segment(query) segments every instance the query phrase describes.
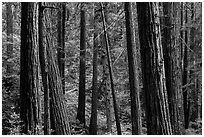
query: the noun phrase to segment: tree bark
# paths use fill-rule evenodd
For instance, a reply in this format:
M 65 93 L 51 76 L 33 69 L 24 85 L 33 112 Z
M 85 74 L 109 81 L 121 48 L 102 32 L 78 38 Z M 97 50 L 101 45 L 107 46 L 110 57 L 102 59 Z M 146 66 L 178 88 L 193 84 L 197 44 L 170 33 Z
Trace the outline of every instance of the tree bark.
M 101 35 L 101 43 L 103 50 L 102 48 L 103 52 L 101 58 L 102 59 L 103 73 L 102 92 L 104 93 L 105 103 L 106 110 L 107 126 L 107 130 L 108 134 L 112 134 L 112 110 L 111 97 L 110 84 L 109 77 L 108 66 L 105 46 L 105 40 L 104 35 Z
M 46 55 L 48 64 L 47 66 L 48 72 L 48 76 L 51 100 L 51 105 L 50 107 L 52 112 L 51 113 L 51 120 L 52 118 L 54 119 L 55 129 L 57 131 L 55 131 L 57 135 L 70 135 L 71 133 L 69 124 L 69 120 L 67 115 L 68 113 L 68 109 L 66 105 L 66 99 L 64 95 L 62 82 L 58 64 L 56 57 L 56 53 L 54 50 L 54 44 L 52 40 L 51 30 L 52 26 L 51 25 L 50 15 L 46 13 L 45 17 L 45 21 L 46 31 L 44 29 L 45 35 L 46 51 Z M 52 120 L 51 123 L 52 125 Z M 53 114 L 53 118 L 52 116 Z
M 129 72 L 130 93 L 131 103 L 131 111 L 132 129 L 132 134 L 135 135 L 140 135 L 141 133 L 141 111 L 140 107 L 139 90 L 139 80 L 138 82 L 139 75 L 137 67 L 138 64 L 136 58 L 137 60 L 136 50 L 135 37 L 133 24 L 132 9 L 131 3 L 126 2 L 125 5 L 125 11 L 126 27 L 126 31 L 127 47 Z
M 158 3 L 137 3 L 138 20 L 139 34 L 140 43 L 141 47 L 140 49 L 141 55 L 141 59 L 143 78 L 143 82 L 146 101 L 146 105 L 147 127 L 147 134 L 159 134 L 170 135 L 172 134 L 172 130 L 170 121 L 168 101 L 166 87 L 166 82 L 164 64 L 163 54 L 161 41 L 161 37 L 160 26 L 157 24 L 160 24 L 159 18 L 160 16 Z
M 180 50 L 181 54 L 180 52 L 181 56 L 181 68 L 183 71 L 183 48 L 184 34 L 182 29 L 183 27 L 183 22 L 184 24 L 183 19 L 184 17 L 183 16 L 184 12 L 183 14 L 183 2 L 181 2 L 180 5 Z
M 112 109 L 112 105 L 111 100 L 112 102 L 110 87 L 110 83 L 109 74 L 107 58 L 106 53 L 105 36 L 102 34 L 100 37 L 102 52 L 100 53 L 102 53 L 101 57 L 103 70 L 103 80 L 101 86 L 101 92 L 104 93 L 104 97 L 106 113 L 107 123 L 107 134 L 112 134 L 112 116 L 113 118 Z M 106 18 L 107 20 L 107 17 Z M 107 22 L 108 24 L 108 21 Z
M 182 121 L 179 117 L 180 113 L 179 112 L 179 104 L 180 106 L 179 96 L 183 96 L 180 94 L 179 95 L 180 90 L 179 83 L 176 82 L 181 78 L 178 75 L 177 71 L 179 60 L 175 57 L 179 56 L 177 54 L 178 48 L 176 48 L 175 40 L 175 36 L 171 34 L 173 33 L 176 34 L 176 30 L 171 28 L 173 27 L 172 26 L 173 18 L 177 18 L 176 17 L 173 12 L 173 3 L 168 2 L 164 2 L 162 6 L 163 6 L 163 13 L 161 21 L 163 27 L 162 28 L 162 43 L 164 55 L 165 74 L 167 79 L 166 78 L 166 83 L 168 98 L 169 107 L 171 123 L 172 127 L 172 131 L 174 135 L 179 135 L 183 134 L 183 129 L 180 123 L 182 123 Z
M 185 30 L 185 34 L 184 32 L 185 38 L 184 50 L 183 61 L 183 73 L 182 78 L 183 86 L 185 86 L 188 82 L 188 69 L 187 71 L 188 63 L 188 48 L 187 50 L 188 42 L 188 30 Z M 189 122 L 189 118 L 190 108 L 189 109 L 190 103 L 189 105 L 190 101 L 188 99 L 188 90 L 187 88 L 183 88 L 183 92 L 184 106 L 184 111 L 185 125 L 185 129 L 188 129 Z M 185 7 L 185 24 L 189 23 L 188 22 L 187 7 L 186 8 L 187 4 Z
M 93 42 L 94 46 L 93 51 L 93 73 L 92 88 L 93 86 L 92 91 L 92 101 L 91 116 L 89 128 L 89 134 L 92 135 L 97 135 L 97 110 L 98 100 L 97 102 L 98 94 L 97 82 L 98 70 L 97 71 L 98 63 L 98 44 L 97 40 L 98 42 L 97 33 L 96 22 L 94 19 L 94 37 Z
M 38 28 L 37 21 L 38 19 L 36 15 L 38 15 L 37 10 L 38 8 L 36 3 L 28 3 L 22 2 L 22 7 L 21 5 L 22 10 L 21 23 L 21 47 L 20 68 L 20 96 L 21 100 L 20 117 L 23 121 L 25 125 L 22 132 L 26 134 L 37 134 L 38 117 L 38 111 L 37 113 L 38 107 L 37 97 L 38 91 L 38 49 Z
M 103 27 L 105 38 L 106 45 L 106 49 L 108 64 L 110 79 L 112 94 L 113 99 L 113 103 L 115 114 L 116 124 L 117 130 L 117 134 L 119 135 L 123 134 L 121 132 L 120 120 L 119 119 L 118 113 L 118 109 L 116 100 L 116 96 L 114 87 L 113 78 L 113 74 L 112 65 L 110 53 L 110 48 L 109 50 L 110 44 L 108 39 L 108 35 L 106 31 L 107 30 L 106 26 L 105 15 L 103 4 L 101 1 L 101 5 L 102 11 L 101 9 L 102 15 Z
M 83 10 L 82 3 L 81 6 L 81 14 L 80 29 L 81 33 L 80 34 L 80 65 L 79 84 L 79 88 L 78 105 L 77 118 L 80 122 L 80 123 L 84 124 L 84 127 L 86 123 L 85 122 L 85 91 L 86 77 L 85 73 L 86 69 L 86 63 L 85 65 L 86 61 L 85 57 L 86 49 L 86 31 L 85 24 L 86 26 L 85 11 Z
M 65 3 L 61 3 L 59 4 L 58 17 L 58 22 L 57 26 L 58 34 L 58 48 L 57 52 L 58 60 L 58 64 L 60 72 L 61 80 L 62 80 L 63 92 L 65 95 L 65 71 L 64 73 L 65 69 L 65 39 L 64 41 L 65 37 L 65 21 L 66 11 L 66 7 Z
M 194 70 L 196 67 L 195 58 L 196 60 L 194 53 L 195 55 L 195 46 L 196 48 L 195 41 L 195 34 L 196 32 L 194 27 L 191 27 L 190 32 L 190 49 L 191 49 L 189 53 L 190 53 L 190 61 L 191 65 L 195 66 L 190 70 L 190 83 L 192 83 L 195 85 L 191 86 L 192 98 L 193 98 L 192 105 L 192 110 L 190 120 L 195 122 L 199 117 L 198 116 L 198 89 L 199 91 L 197 84 L 198 86 L 197 82 L 199 81 L 195 78 L 195 70 Z M 194 22 L 195 18 L 195 7 L 194 3 L 191 3 L 191 22 Z
M 7 48 L 7 55 L 8 59 L 7 57 L 8 60 L 13 58 L 13 17 L 12 8 L 12 4 L 11 2 L 7 2 L 6 5 L 6 14 L 7 18 L 6 16 L 7 30 L 6 28 L 7 32 L 7 43 L 8 41 Z M 6 73 L 8 74 L 12 74 L 13 72 L 13 67 L 12 62 L 8 61 L 7 60 Z
M 47 74 L 47 70 L 46 53 L 45 55 L 46 49 L 45 44 L 43 42 L 43 9 L 41 1 L 39 4 L 39 18 L 38 22 L 39 30 L 39 56 L 41 72 L 43 86 L 44 92 L 44 135 L 50 135 L 50 108 L 49 91 L 48 78 Z

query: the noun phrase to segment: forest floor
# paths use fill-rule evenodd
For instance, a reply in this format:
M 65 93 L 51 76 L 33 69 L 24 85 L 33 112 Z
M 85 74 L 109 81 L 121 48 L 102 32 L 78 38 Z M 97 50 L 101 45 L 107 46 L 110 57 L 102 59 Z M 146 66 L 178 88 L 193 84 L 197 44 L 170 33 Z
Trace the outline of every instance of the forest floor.
M 15 79 L 12 83 L 16 83 L 11 86 L 10 86 L 9 82 L 7 82 L 3 81 L 2 94 L 2 134 L 5 135 L 21 135 L 20 131 L 22 123 L 20 120 L 19 111 L 19 94 L 18 90 L 19 90 L 18 80 Z M 77 101 L 78 97 L 77 95 L 77 91 L 73 90 L 73 91 L 66 94 L 67 99 L 67 103 L 69 110 L 69 114 L 68 114 L 70 121 L 70 125 L 72 129 L 72 134 L 74 135 L 78 135 L 82 134 L 84 135 L 88 133 L 88 127 L 90 119 L 91 111 L 91 103 L 90 99 L 86 99 L 89 100 L 86 104 L 86 123 L 87 127 L 84 132 L 82 128 L 78 125 L 76 121 L 77 107 Z M 99 109 L 98 112 L 98 135 L 107 135 L 111 134 L 107 132 L 107 128 L 106 117 L 105 113 L 103 109 Z M 122 114 L 122 117 L 120 117 L 122 134 L 125 135 L 131 135 L 131 125 L 130 114 Z M 189 129 L 186 129 L 186 135 L 202 135 L 202 119 L 200 119 L 195 122 L 190 122 L 189 127 Z M 116 135 L 117 134 L 116 125 L 114 121 L 112 124 L 112 135 Z M 143 136 L 147 134 L 147 130 L 145 126 L 147 124 L 143 123 L 142 132 Z M 39 134 L 43 134 L 43 127 L 39 128 Z M 78 131 L 75 130 L 77 129 Z

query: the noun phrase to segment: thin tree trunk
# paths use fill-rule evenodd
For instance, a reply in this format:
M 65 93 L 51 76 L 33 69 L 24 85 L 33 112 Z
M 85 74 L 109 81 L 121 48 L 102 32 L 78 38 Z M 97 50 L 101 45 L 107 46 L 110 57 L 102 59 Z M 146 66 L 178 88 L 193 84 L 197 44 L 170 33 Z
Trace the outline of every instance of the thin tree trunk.
M 64 3 L 60 3 L 59 5 L 58 16 L 58 22 L 57 26 L 58 34 L 58 50 L 57 54 L 58 58 L 58 62 L 60 73 L 61 78 L 62 80 L 63 92 L 65 95 L 65 78 L 64 74 L 65 68 L 65 40 L 64 41 L 65 37 L 65 21 L 66 5 Z
M 21 100 L 20 117 L 23 121 L 25 125 L 22 132 L 26 134 L 37 134 L 38 117 L 38 111 L 37 113 L 38 108 L 37 104 L 39 103 L 37 102 L 38 88 L 38 42 L 37 38 L 38 34 L 37 19 L 38 21 L 37 14 L 37 8 L 38 8 L 36 3 L 28 3 L 22 2 L 22 7 L 21 5 L 22 10 L 21 23 L 21 47 L 20 68 L 20 96 Z
M 198 117 L 198 94 L 197 79 L 195 77 L 195 71 L 193 69 L 197 68 L 195 67 L 190 70 L 190 82 L 195 84 L 191 87 L 192 96 L 193 100 L 192 103 L 193 101 L 192 108 L 193 108 L 191 113 L 191 117 L 190 120 L 192 121 L 196 121 Z M 190 63 L 194 66 L 196 66 L 195 61 L 195 50 L 194 50 L 196 45 L 195 44 L 195 29 L 193 26 L 190 30 L 190 50 L 191 48 L 190 53 Z M 195 18 L 195 9 L 193 1 L 191 4 L 191 22 L 194 22 Z
M 143 78 L 143 82 L 146 101 L 146 105 L 147 127 L 147 134 L 159 134 L 170 135 L 172 134 L 172 130 L 170 121 L 168 101 L 166 87 L 166 82 L 164 64 L 163 54 L 161 41 L 161 37 L 160 26 L 157 24 L 160 24 L 159 18 L 160 16 L 158 3 L 137 3 L 139 33 L 141 48 L 140 47 L 141 55 L 141 59 Z
M 84 127 L 86 123 L 85 122 L 85 87 L 86 77 L 85 73 L 86 69 L 86 63 L 85 65 L 86 59 L 85 61 L 86 45 L 86 33 L 85 29 L 86 31 L 85 24 L 86 26 L 85 11 L 83 9 L 82 2 L 81 5 L 81 17 L 80 28 L 81 26 L 80 31 L 81 31 L 80 38 L 80 66 L 79 83 L 79 88 L 78 105 L 77 118 L 80 122 L 80 123 L 84 124 Z
M 7 57 L 8 60 L 13 58 L 13 18 L 12 7 L 12 3 L 8 2 L 6 4 L 6 14 L 7 18 L 6 16 L 7 30 L 6 28 L 7 32 L 7 43 L 8 41 L 7 48 L 7 55 L 8 59 Z M 7 63 L 6 70 L 7 74 L 12 74 L 13 72 L 13 67 L 12 62 L 8 61 L 7 61 L 6 65 Z
M 141 111 L 140 107 L 139 90 L 139 80 L 138 82 L 139 75 L 138 71 L 136 68 L 138 64 L 136 58 L 137 60 L 136 50 L 135 37 L 133 24 L 132 9 L 131 3 L 125 2 L 125 9 L 126 27 L 126 31 L 127 47 L 129 72 L 130 93 L 131 103 L 131 111 L 132 129 L 132 134 L 135 135 L 140 135 L 141 133 Z
M 103 4 L 101 1 L 102 14 L 103 26 L 105 37 L 106 47 L 107 57 L 109 70 L 110 78 L 111 87 L 113 100 L 113 104 L 115 113 L 116 124 L 117 130 L 117 134 L 119 135 L 123 134 L 121 132 L 120 120 L 119 119 L 118 113 L 118 109 L 116 99 L 115 88 L 114 90 L 113 75 L 112 64 L 110 55 L 110 51 L 109 48 L 110 44 L 108 40 L 108 36 L 106 31 L 107 29 L 106 27 L 105 16 Z
M 109 94 L 111 94 L 109 89 L 107 88 L 110 87 L 108 81 L 108 79 L 107 79 L 105 80 L 104 81 L 105 86 L 104 84 L 105 89 L 104 87 L 105 97 L 105 102 L 106 110 L 107 124 L 107 132 L 110 134 L 112 134 L 112 110 L 111 99 L 111 95 Z M 105 75 L 110 76 L 108 74 Z M 107 66 L 106 69 L 107 71 Z
M 188 43 L 188 32 L 186 29 L 185 34 L 185 44 L 184 49 L 183 64 L 183 74 L 182 78 L 183 86 L 185 86 L 187 84 L 188 80 L 188 69 L 187 71 L 188 63 L 188 47 L 187 49 Z M 189 114 L 190 110 L 189 109 L 191 108 L 187 107 L 191 105 L 187 103 L 190 103 L 190 101 L 188 101 L 188 90 L 185 88 L 183 88 L 183 92 L 184 106 L 184 111 L 185 125 L 185 129 L 188 129 L 189 121 Z M 187 7 L 185 7 L 185 24 L 189 23 L 188 22 Z
M 173 16 L 174 24 L 173 34 L 171 34 L 175 37 L 173 37 L 174 45 L 173 43 L 175 50 L 175 61 L 174 61 L 176 65 L 174 66 L 175 68 L 175 85 L 177 88 L 177 92 L 176 98 L 178 102 L 178 107 L 179 115 L 178 113 L 179 121 L 179 127 L 181 134 L 185 134 L 184 121 L 184 117 L 183 100 L 182 82 L 182 73 L 181 58 L 181 54 L 180 41 L 181 43 L 180 34 L 180 11 L 178 9 L 180 8 L 180 4 L 179 2 L 175 2 L 174 4 L 173 2 Z
M 89 128 L 89 134 L 92 135 L 97 135 L 97 110 L 98 100 L 97 102 L 98 94 L 97 82 L 98 70 L 97 71 L 98 63 L 98 44 L 97 40 L 98 42 L 97 33 L 97 28 L 95 27 L 96 25 L 96 20 L 94 23 L 94 37 L 93 41 L 94 45 L 93 52 L 93 75 L 92 88 L 93 86 L 92 91 L 92 101 L 91 116 Z
M 182 29 L 183 27 L 183 2 L 181 2 L 180 5 L 180 50 L 181 54 L 180 52 L 181 56 L 181 68 L 183 71 L 183 46 L 184 34 Z
M 102 91 L 100 91 L 104 93 L 105 102 L 107 123 L 107 132 L 108 134 L 112 134 L 112 111 L 111 94 L 110 87 L 109 74 L 108 67 L 107 62 L 108 64 L 107 60 L 105 44 L 105 37 L 106 36 L 102 35 L 101 34 L 100 39 L 102 47 L 102 55 L 101 57 L 103 69 L 103 76 L 102 87 Z

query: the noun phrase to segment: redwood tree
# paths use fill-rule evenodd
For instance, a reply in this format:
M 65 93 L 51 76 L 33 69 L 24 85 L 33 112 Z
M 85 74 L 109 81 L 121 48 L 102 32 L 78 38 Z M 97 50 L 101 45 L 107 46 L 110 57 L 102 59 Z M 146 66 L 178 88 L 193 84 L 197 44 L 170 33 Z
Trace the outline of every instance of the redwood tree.
M 113 71 L 111 59 L 110 52 L 110 48 L 109 50 L 110 45 L 110 41 L 108 37 L 107 30 L 107 28 L 105 18 L 105 13 L 103 4 L 102 2 L 100 3 L 101 9 L 101 13 L 103 14 L 101 14 L 103 25 L 103 29 L 105 37 L 106 46 L 106 50 L 108 65 L 110 80 L 111 87 L 113 100 L 113 104 L 115 116 L 116 123 L 117 133 L 119 135 L 123 134 L 121 132 L 120 120 L 119 119 L 118 112 L 118 108 L 116 98 L 115 89 L 113 79 Z
M 61 78 L 62 80 L 63 92 L 65 95 L 65 71 L 64 73 L 65 69 L 65 50 L 64 52 L 65 48 L 65 25 L 66 11 L 66 7 L 65 3 L 59 3 L 58 16 L 58 21 L 57 26 L 58 36 L 57 40 L 58 44 L 57 57 L 58 55 L 58 62 L 60 73 Z
M 166 86 L 166 81 L 164 65 L 163 53 L 161 41 L 161 32 L 159 24 L 160 24 L 160 16 L 158 3 L 146 3 L 137 3 L 138 22 L 139 32 L 141 59 L 142 70 L 143 78 L 143 83 L 145 95 L 146 105 L 147 127 L 147 134 L 161 134 L 170 135 L 172 134 L 172 130 L 170 121 L 169 110 Z
M 139 75 L 137 67 L 138 63 L 137 63 L 135 37 L 133 23 L 132 11 L 132 7 L 131 3 L 126 2 L 125 5 L 125 11 L 126 27 L 126 31 L 127 47 L 128 59 L 129 77 L 130 89 L 131 107 L 131 111 L 132 129 L 132 134 L 134 135 L 138 134 L 137 135 L 141 134 L 141 111 L 140 107 L 139 90 L 139 83 L 138 78 L 139 80 Z
M 183 127 L 183 120 L 178 116 L 183 114 L 179 112 L 179 106 L 181 106 L 181 99 L 178 99 L 182 97 L 181 90 L 181 82 L 179 82 L 181 77 L 180 74 L 177 69 L 180 68 L 179 61 L 177 57 L 180 56 L 179 52 L 179 48 L 176 48 L 176 38 L 177 37 L 172 34 L 176 34 L 176 28 L 175 30 L 176 25 L 172 26 L 173 23 L 176 24 L 176 20 L 177 16 L 175 15 L 173 11 L 174 7 L 173 3 L 168 2 L 164 2 L 163 4 L 162 2 L 163 10 L 163 15 L 161 19 L 162 33 L 162 43 L 164 55 L 165 72 L 166 78 L 167 76 L 166 83 L 168 98 L 169 107 L 172 130 L 173 134 L 183 134 L 183 130 L 182 125 Z
M 182 66 L 183 64 L 182 77 L 182 82 L 183 86 L 187 87 L 184 85 L 188 84 L 188 69 L 187 71 L 188 63 L 188 47 L 187 49 L 188 43 L 188 30 L 186 29 L 184 34 L 185 38 L 182 42 L 184 46 L 183 62 Z M 185 125 L 185 129 L 188 129 L 189 122 L 190 106 L 190 101 L 188 99 L 189 95 L 187 94 L 189 94 L 189 90 L 187 88 L 183 88 L 183 99 L 184 113 Z M 185 9 L 184 7 L 185 15 L 185 23 L 187 26 L 188 20 L 188 14 L 187 3 L 185 3 Z M 182 26 L 181 26 L 182 28 L 184 27 Z
M 45 12 L 48 13 L 43 15 L 45 15 L 44 18 L 45 28 L 43 29 L 44 35 L 44 41 L 46 45 L 46 51 L 47 67 L 47 71 L 49 86 L 50 93 L 51 115 L 51 123 L 52 125 L 52 120 L 54 120 L 55 127 L 55 131 L 57 135 L 67 135 L 71 134 L 69 123 L 69 119 L 67 115 L 68 114 L 68 110 L 66 102 L 66 98 L 65 98 L 63 90 L 63 86 L 62 82 L 59 68 L 57 59 L 56 58 L 56 50 L 55 50 L 53 38 L 51 29 L 45 29 L 48 28 L 52 28 L 51 17 L 52 17 L 50 13 L 51 12 Z M 50 10 L 49 8 L 45 10 Z
M 85 85 L 86 79 L 85 79 L 86 77 L 85 72 L 86 68 L 85 59 L 86 41 L 86 37 L 84 36 L 86 36 L 85 25 L 86 25 L 85 12 L 83 9 L 82 3 L 81 5 L 81 13 L 80 30 L 80 59 L 79 78 L 79 88 L 78 105 L 77 118 L 80 122 L 81 123 L 85 125 Z
M 37 96 L 38 94 L 38 41 L 38 24 L 37 26 L 38 19 L 36 15 L 37 15 L 37 3 L 29 2 L 30 3 L 24 2 L 22 2 L 21 9 L 22 9 L 21 13 L 21 47 L 20 68 L 20 97 L 21 101 L 20 106 L 20 117 L 21 119 L 24 123 L 25 124 L 22 132 L 26 134 L 27 134 L 29 130 L 31 134 L 37 134 L 38 116 L 37 112 L 38 108 Z
M 97 23 L 95 19 L 94 20 L 94 31 L 93 46 L 94 46 L 93 49 L 93 70 L 92 87 L 92 100 L 91 104 L 92 102 L 91 111 L 91 116 L 89 128 L 89 134 L 92 135 L 97 135 L 97 114 L 98 100 L 97 102 L 98 96 L 97 80 L 98 74 L 98 46 L 97 29 Z M 94 16 L 92 17 L 95 17 L 95 7 L 94 10 L 93 14 Z
M 50 107 L 49 90 L 48 80 L 47 71 L 47 66 L 45 50 L 46 48 L 45 44 L 43 42 L 43 9 L 41 1 L 39 4 L 39 18 L 38 22 L 39 30 L 39 56 L 41 72 L 43 86 L 44 92 L 44 135 L 49 135 L 50 133 Z
M 89 128 L 89 134 L 93 135 L 97 135 L 97 110 L 98 102 L 97 100 L 98 96 L 97 81 L 97 57 L 98 51 L 97 46 L 98 45 L 94 44 L 93 63 L 93 74 L 92 89 L 92 101 L 91 116 Z M 96 38 L 96 34 L 94 32 L 94 38 Z

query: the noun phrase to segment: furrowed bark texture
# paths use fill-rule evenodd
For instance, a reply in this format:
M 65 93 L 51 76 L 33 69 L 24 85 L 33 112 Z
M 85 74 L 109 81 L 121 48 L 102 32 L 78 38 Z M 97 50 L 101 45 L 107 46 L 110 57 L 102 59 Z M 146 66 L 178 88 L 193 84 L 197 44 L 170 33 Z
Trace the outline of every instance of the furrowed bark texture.
M 169 110 L 166 86 L 166 82 L 164 64 L 163 54 L 161 41 L 161 37 L 160 26 L 157 24 L 160 24 L 159 13 L 159 8 L 158 3 L 137 3 L 138 20 L 139 30 L 140 43 L 141 47 L 140 49 L 141 53 L 141 59 L 143 78 L 143 83 L 146 101 L 147 128 L 147 134 L 159 134 L 170 135 L 172 134 L 172 130 L 170 121 Z
M 38 101 L 37 97 L 38 93 L 38 33 L 37 20 L 38 14 L 37 12 L 38 8 L 36 3 L 32 3 L 22 2 L 22 7 L 21 5 L 22 10 L 21 23 L 21 47 L 20 68 L 20 99 L 21 97 L 20 117 L 23 121 L 25 125 L 22 132 L 26 134 L 28 133 L 31 134 L 37 134 L 38 116 Z
M 180 76 L 180 72 L 179 74 L 177 68 L 179 68 L 179 59 L 177 58 L 180 54 L 179 53 L 180 49 L 176 47 L 176 36 L 172 35 L 176 33 L 175 29 L 176 25 L 172 28 L 172 23 L 176 24 L 177 23 L 172 20 L 177 17 L 173 12 L 174 7 L 173 3 L 168 2 L 164 2 L 162 6 L 163 6 L 163 15 L 161 20 L 162 32 L 162 43 L 164 55 L 165 72 L 166 78 L 166 83 L 168 98 L 169 107 L 171 123 L 172 127 L 172 131 L 174 135 L 178 135 L 183 134 L 183 128 L 180 128 L 184 125 L 181 125 L 182 121 L 179 117 L 180 114 L 183 114 L 179 112 L 179 106 L 183 106 L 181 105 L 179 97 L 182 96 L 181 91 L 181 82 L 177 83 L 181 77 Z
M 140 135 L 141 133 L 141 111 L 140 107 L 139 90 L 139 86 L 138 79 L 139 77 L 137 68 L 136 68 L 138 64 L 137 63 L 136 51 L 135 36 L 133 24 L 132 11 L 132 7 L 131 3 L 126 2 L 125 5 L 125 9 L 126 27 L 126 33 L 127 45 L 128 59 L 129 77 L 130 89 L 131 107 L 131 111 L 132 129 L 132 134 L 135 135 Z
M 57 136 L 58 135 L 69 135 L 71 134 L 70 130 L 69 121 L 67 114 L 68 114 L 68 109 L 66 103 L 66 99 L 64 95 L 62 82 L 58 65 L 56 57 L 57 57 L 55 50 L 54 44 L 52 40 L 51 29 L 45 29 L 47 30 L 45 34 L 46 51 L 46 55 L 48 64 L 47 63 L 48 75 L 49 85 L 50 91 L 52 112 L 51 116 L 54 120 L 55 128 Z M 47 14 L 45 17 L 45 25 L 47 28 L 51 28 L 50 18 Z M 52 116 L 53 113 L 53 118 Z
M 50 106 L 49 91 L 48 78 L 47 74 L 47 70 L 46 53 L 45 55 L 46 49 L 45 44 L 43 42 L 43 9 L 41 1 L 39 4 L 39 18 L 38 22 L 39 30 L 39 56 L 41 72 L 43 86 L 44 92 L 44 135 L 50 135 Z

